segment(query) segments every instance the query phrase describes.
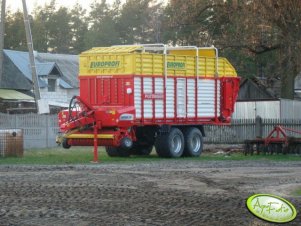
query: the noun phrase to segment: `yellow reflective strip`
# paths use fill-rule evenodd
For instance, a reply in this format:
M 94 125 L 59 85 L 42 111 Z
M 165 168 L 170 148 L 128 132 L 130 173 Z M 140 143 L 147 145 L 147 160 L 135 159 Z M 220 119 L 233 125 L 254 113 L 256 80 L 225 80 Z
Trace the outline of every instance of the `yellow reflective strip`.
M 73 139 L 93 139 L 94 137 L 94 135 L 92 134 L 73 134 L 66 136 L 66 138 Z M 97 138 L 102 139 L 113 139 L 114 137 L 114 135 L 112 134 L 99 134 L 98 133 Z

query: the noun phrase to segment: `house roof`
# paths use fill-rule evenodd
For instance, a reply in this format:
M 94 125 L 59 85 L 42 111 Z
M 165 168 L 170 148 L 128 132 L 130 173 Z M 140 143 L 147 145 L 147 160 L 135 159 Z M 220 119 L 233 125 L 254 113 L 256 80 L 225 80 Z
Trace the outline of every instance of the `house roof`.
M 23 93 L 19 92 L 15 90 L 9 89 L 0 89 L 0 97 L 1 99 L 10 100 L 34 100 L 34 98 L 30 96 Z
M 56 54 L 48 53 L 37 53 L 37 55 L 36 59 L 37 59 L 41 62 L 55 62 L 58 66 L 63 75 L 63 80 L 67 83 L 73 87 L 79 87 L 78 77 L 79 65 L 79 56 L 77 55 Z
M 29 60 L 29 56 L 28 52 L 15 51 L 11 50 L 3 50 L 4 52 L 10 59 L 15 65 L 25 76 L 28 80 L 32 81 L 32 74 L 30 69 Z M 39 87 L 46 87 L 47 85 L 44 81 L 39 78 L 38 79 Z
M 240 89 L 238 97 L 238 100 L 259 100 L 266 99 L 264 100 L 271 99 L 278 99 L 277 95 L 276 95 L 272 89 L 265 84 L 265 82 L 255 77 L 251 77 L 253 78 L 246 78 L 242 79 L 240 85 Z
M 72 89 L 73 87 L 63 80 L 61 79 L 59 79 L 59 85 L 64 88 L 67 89 Z
M 39 53 L 35 52 L 35 56 L 36 70 L 37 70 L 39 87 L 43 88 L 49 85 L 39 77 L 41 76 L 47 76 L 56 68 L 61 76 L 59 83 L 61 87 L 65 88 L 69 88 L 78 87 L 77 75 L 78 65 L 78 58 L 75 58 L 74 55 L 68 56 L 70 55 L 57 54 Z M 29 63 L 29 56 L 28 52 L 17 51 L 9 50 L 4 50 L 4 52 L 8 57 L 15 65 L 19 70 L 19 71 L 23 73 L 28 80 L 32 81 L 32 76 Z M 69 65 L 77 65 L 77 70 Z
M 38 75 L 41 76 L 48 76 L 56 69 L 58 73 L 62 76 L 62 73 L 59 68 L 56 64 L 57 63 L 51 62 L 48 62 L 44 63 L 38 63 L 36 66 Z M 63 88 L 70 89 L 74 88 L 72 86 L 61 78 L 58 79 L 59 83 L 59 85 Z
M 49 75 L 54 68 L 55 67 L 55 63 L 53 62 L 48 62 L 46 63 L 36 63 L 36 67 L 37 73 L 39 76 L 45 76 Z
M 1 81 L 0 87 L 2 88 L 9 89 L 23 90 L 23 91 L 33 89 L 32 84 L 29 79 L 25 76 L 10 59 L 6 54 L 3 54 L 3 75 Z

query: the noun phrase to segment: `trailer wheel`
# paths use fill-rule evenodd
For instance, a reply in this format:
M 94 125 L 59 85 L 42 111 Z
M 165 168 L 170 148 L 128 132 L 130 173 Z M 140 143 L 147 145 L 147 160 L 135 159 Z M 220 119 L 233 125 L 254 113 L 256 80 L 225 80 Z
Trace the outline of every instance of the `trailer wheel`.
M 184 132 L 184 140 L 185 144 L 184 149 L 184 153 L 182 153 L 186 156 L 195 157 L 201 156 L 200 155 L 203 149 L 203 138 L 201 133 L 200 130 L 194 127 L 188 127 Z
M 168 158 L 174 157 L 178 157 L 182 156 L 184 148 L 184 137 L 182 131 L 177 128 L 171 128 L 170 132 L 169 133 L 158 136 L 156 139 L 155 145 L 157 154 L 161 157 L 170 157 Z
M 126 137 L 125 137 L 121 139 L 120 144 L 120 148 L 118 149 L 124 150 L 128 150 L 133 146 L 133 142 L 130 138 Z
M 106 151 L 108 155 L 108 156 L 113 157 L 127 157 L 131 154 L 128 151 L 128 150 L 120 148 L 121 147 L 116 147 L 108 146 L 104 148 L 106 149 Z
M 72 146 L 69 144 L 68 143 L 68 139 L 64 138 L 63 137 L 62 146 L 64 149 L 68 149 Z

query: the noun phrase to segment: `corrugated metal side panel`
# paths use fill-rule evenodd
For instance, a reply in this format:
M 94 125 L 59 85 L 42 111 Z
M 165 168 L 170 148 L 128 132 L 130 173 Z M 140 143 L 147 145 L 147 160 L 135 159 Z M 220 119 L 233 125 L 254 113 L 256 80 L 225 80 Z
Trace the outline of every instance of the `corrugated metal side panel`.
M 233 119 L 243 119 L 241 118 L 248 119 L 254 119 L 255 117 L 254 111 L 255 107 L 255 102 L 236 102 L 234 112 L 232 116 Z
M 198 98 L 197 102 L 198 106 L 197 105 L 198 111 L 198 117 L 214 117 L 215 115 L 215 80 L 200 79 L 198 82 Z M 217 116 L 221 115 L 220 114 L 220 80 L 219 82 L 218 80 L 216 94 L 217 92 Z
M 235 106 L 235 110 L 233 114 L 233 119 L 254 119 L 257 115 L 263 118 L 270 119 L 301 119 L 301 101 L 294 100 L 280 99 L 282 100 L 268 101 L 236 102 Z
M 177 79 L 177 81 L 176 85 L 177 99 L 177 117 L 180 118 L 185 118 L 186 116 L 186 79 L 180 78 Z
M 153 102 L 150 98 L 149 100 L 144 100 L 143 107 L 143 114 L 144 118 L 152 118 L 153 116 Z M 144 94 L 151 94 L 153 93 L 152 89 L 153 85 L 152 80 L 153 82 L 152 78 L 148 77 L 147 77 L 143 79 L 143 90 Z
M 141 88 L 141 82 L 142 78 L 140 77 L 135 77 L 134 80 L 134 103 L 136 111 L 136 118 L 141 118 L 141 109 L 142 111 L 141 106 L 142 97 Z
M 301 119 L 301 101 L 292 100 L 282 99 L 280 100 L 281 112 L 281 119 Z
M 194 118 L 196 113 L 195 110 L 195 104 L 196 98 L 195 82 L 196 84 L 195 79 L 188 79 L 187 84 L 187 117 L 190 118 Z
M 295 111 L 294 118 L 297 119 L 301 119 L 301 102 L 299 101 L 294 101 L 294 113 Z
M 235 110 L 232 117 L 234 119 L 255 119 L 257 115 L 263 118 L 274 119 L 280 118 L 280 103 L 277 99 L 277 101 L 261 101 L 241 102 L 236 102 L 235 106 Z
M 278 101 L 265 101 L 267 102 L 257 101 L 255 102 L 256 106 L 255 107 L 255 117 L 258 116 L 262 117 L 263 118 L 279 119 L 280 117 L 280 101 L 276 100 Z
M 220 111 L 221 103 L 220 82 L 219 80 L 205 79 L 199 79 L 198 84 L 198 94 L 197 101 L 195 100 L 196 96 L 196 78 L 167 78 L 166 87 L 166 101 L 164 101 L 164 78 L 154 77 L 134 77 L 134 102 L 136 110 L 136 118 L 138 119 L 142 118 L 149 119 L 153 119 L 164 118 L 164 109 L 166 109 L 166 119 L 179 118 L 196 118 L 196 108 L 195 104 L 197 103 L 197 109 L 198 113 L 197 117 L 214 118 L 215 116 L 219 117 L 221 113 Z M 215 98 L 217 102 L 217 106 L 215 106 Z
M 136 111 L 136 118 L 139 119 L 143 117 L 149 119 L 153 117 L 153 109 L 155 112 L 155 118 L 164 118 L 164 99 L 155 99 L 153 107 L 153 99 L 145 99 L 142 97 L 146 94 L 164 94 L 164 82 L 163 78 L 158 78 L 134 77 L 134 103 Z M 173 79 L 168 79 L 167 84 L 167 91 L 168 89 L 167 98 L 167 117 L 174 118 L 174 86 Z M 143 84 L 143 91 L 141 92 L 142 82 Z M 154 86 L 154 93 L 153 92 L 153 84 Z M 142 111 L 142 104 L 143 106 L 143 114 Z
M 166 97 L 166 116 L 167 118 L 171 118 L 175 117 L 175 94 L 174 83 L 174 79 L 172 78 L 167 78 Z
M 164 116 L 164 103 L 163 99 L 156 99 L 155 102 L 155 117 L 158 118 L 163 118 Z M 163 94 L 164 92 L 164 87 L 163 78 L 155 78 L 155 93 Z

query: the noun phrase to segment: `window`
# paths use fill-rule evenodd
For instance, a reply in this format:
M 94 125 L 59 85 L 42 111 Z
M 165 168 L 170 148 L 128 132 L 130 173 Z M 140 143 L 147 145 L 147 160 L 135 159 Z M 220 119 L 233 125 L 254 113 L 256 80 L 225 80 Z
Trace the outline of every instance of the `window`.
M 56 83 L 56 79 L 48 79 L 48 92 L 55 92 Z

